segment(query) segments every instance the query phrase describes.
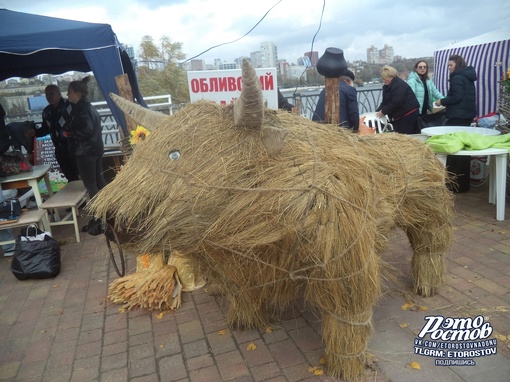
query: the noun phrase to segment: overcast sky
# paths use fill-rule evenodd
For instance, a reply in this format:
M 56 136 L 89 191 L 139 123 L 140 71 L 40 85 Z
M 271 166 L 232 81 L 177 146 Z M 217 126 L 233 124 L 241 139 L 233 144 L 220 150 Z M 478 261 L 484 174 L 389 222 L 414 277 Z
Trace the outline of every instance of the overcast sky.
M 53 1 L 37 0 L 0 0 L 0 6 L 10 10 L 89 22 L 106 23 L 111 25 L 121 43 L 132 45 L 137 53 L 143 36 L 150 35 L 156 43 L 165 35 L 173 42 L 181 42 L 187 58 L 191 58 L 214 46 L 238 40 L 229 44 L 214 48 L 199 57 L 211 64 L 216 57 L 229 62 L 240 56 L 249 56 L 250 52 L 260 50 L 260 42 L 272 41 L 278 46 L 278 57 L 292 63 L 312 49 L 319 52 L 320 57 L 329 46 L 344 49 L 345 58 L 350 61 L 361 59 L 366 60 L 366 49 L 372 45 L 382 49 L 386 43 L 393 47 L 395 55 L 412 58 L 433 56 L 434 51 L 454 43 L 502 28 L 507 28 L 510 21 L 510 0 L 428 0 L 424 1 L 338 0 L 121 0 Z M 241 37 L 253 28 L 246 37 Z

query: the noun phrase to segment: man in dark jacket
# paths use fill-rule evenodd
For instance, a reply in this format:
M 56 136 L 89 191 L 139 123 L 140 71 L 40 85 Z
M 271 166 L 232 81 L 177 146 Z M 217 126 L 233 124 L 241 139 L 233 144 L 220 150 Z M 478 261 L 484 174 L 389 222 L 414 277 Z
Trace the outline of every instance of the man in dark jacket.
M 462 57 L 458 55 L 453 55 L 449 57 L 448 68 L 450 72 L 450 86 L 446 97 L 436 101 L 436 105 L 440 105 L 445 106 L 445 112 L 447 120 L 446 125 L 455 126 L 469 126 L 477 115 L 476 104 L 476 97 L 475 82 L 477 79 L 476 71 L 472 66 L 468 66 Z
M 72 108 L 71 103 L 63 98 L 60 90 L 57 85 L 48 85 L 45 89 L 45 93 L 48 104 L 43 110 L 42 115 L 42 123 L 41 128 L 36 129 L 32 132 L 32 136 L 42 137 L 50 134 L 55 150 L 55 157 L 59 165 L 61 171 L 69 182 L 74 181 L 79 179 L 75 158 L 70 155 L 68 147 L 69 141 L 64 132 L 64 127 L 65 123 L 69 118 Z
M 380 70 L 381 78 L 384 82 L 382 96 L 382 101 L 375 114 L 379 117 L 387 115 L 391 122 L 395 131 L 404 134 L 416 134 L 420 133 L 417 121 L 419 114 L 419 103 L 414 92 L 408 84 L 398 76 L 398 71 L 390 66 L 386 65 Z
M 339 85 L 339 122 L 340 126 L 351 129 L 355 132 L 358 132 L 359 122 L 359 108 L 357 98 L 357 91 L 353 86 L 355 77 L 351 70 L 346 70 L 340 78 Z M 312 121 L 325 122 L 325 89 L 323 89 L 319 96 L 314 114 L 312 116 Z

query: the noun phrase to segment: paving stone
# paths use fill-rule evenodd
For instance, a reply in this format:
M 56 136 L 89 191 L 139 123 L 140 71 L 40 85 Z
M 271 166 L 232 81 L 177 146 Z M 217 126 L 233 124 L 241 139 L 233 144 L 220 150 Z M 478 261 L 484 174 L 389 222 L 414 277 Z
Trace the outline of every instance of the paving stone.
M 177 381 L 187 377 L 188 375 L 187 371 L 184 365 L 182 355 L 173 355 L 175 356 L 164 357 L 159 360 L 159 372 L 161 376 L 161 380 L 170 381 Z
M 212 356 L 212 354 L 208 353 L 203 355 L 192 358 L 186 357 L 187 359 L 187 367 L 190 371 L 207 367 L 214 365 L 214 360 Z
M 226 381 L 231 380 L 245 376 L 249 375 L 249 371 L 241 355 L 237 350 L 232 352 L 220 354 L 215 357 L 219 372 L 222 378 Z
M 268 345 L 270 350 L 274 356 L 279 366 L 283 369 L 296 365 L 305 361 L 305 358 L 294 343 L 290 340 L 285 340 L 280 342 Z
M 148 357 L 148 358 L 129 360 L 129 375 L 132 377 L 136 377 L 156 373 L 156 361 L 155 357 Z

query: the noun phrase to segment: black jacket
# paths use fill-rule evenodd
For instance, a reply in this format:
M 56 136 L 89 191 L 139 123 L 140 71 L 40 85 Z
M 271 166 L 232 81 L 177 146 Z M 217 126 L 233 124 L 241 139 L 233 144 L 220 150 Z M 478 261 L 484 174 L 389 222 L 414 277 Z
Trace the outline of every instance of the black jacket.
M 290 104 L 280 91 L 279 89 L 278 92 L 278 108 L 284 110 L 291 112 L 292 112 L 294 105 Z
M 450 76 L 450 86 L 446 97 L 441 100 L 441 105 L 445 107 L 446 119 L 456 118 L 471 119 L 476 117 L 477 113 L 476 106 L 476 97 L 475 82 L 477 79 L 476 71 L 471 65 L 454 71 Z
M 41 137 L 50 134 L 53 144 L 57 150 L 60 148 L 67 150 L 68 146 L 68 139 L 64 134 L 64 126 L 66 122 L 70 117 L 72 105 L 68 100 L 64 100 L 61 96 L 58 106 L 47 105 L 43 110 L 42 115 L 42 121 L 41 128 L 36 129 L 36 136 Z
M 400 118 L 415 109 L 419 109 L 419 103 L 413 90 L 405 81 L 398 77 L 395 77 L 390 83 L 389 85 L 383 85 L 382 102 L 376 111 L 380 111 L 391 119 L 395 120 Z
M 89 101 L 82 99 L 73 106 L 70 116 L 64 127 L 66 134 L 69 138 L 69 152 L 71 156 L 99 156 L 103 154 L 104 150 L 104 146 L 102 138 L 102 134 L 101 119 L 97 111 Z
M 357 131 L 359 126 L 359 107 L 357 97 L 357 90 L 340 79 L 339 88 L 339 101 L 340 105 L 339 110 L 339 124 L 344 127 Z M 319 96 L 315 110 L 312 116 L 312 121 L 317 121 L 324 122 L 325 118 L 325 89 L 323 89 Z

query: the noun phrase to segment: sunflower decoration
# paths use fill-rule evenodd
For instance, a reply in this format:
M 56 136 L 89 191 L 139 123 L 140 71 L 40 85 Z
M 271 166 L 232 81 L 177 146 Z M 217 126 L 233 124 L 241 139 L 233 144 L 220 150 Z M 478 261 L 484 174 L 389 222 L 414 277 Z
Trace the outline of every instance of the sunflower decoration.
M 150 131 L 148 130 L 144 127 L 140 125 L 138 125 L 134 131 L 131 131 L 131 137 L 128 142 L 132 145 L 139 143 L 141 141 L 145 140 L 148 135 L 150 135 Z

